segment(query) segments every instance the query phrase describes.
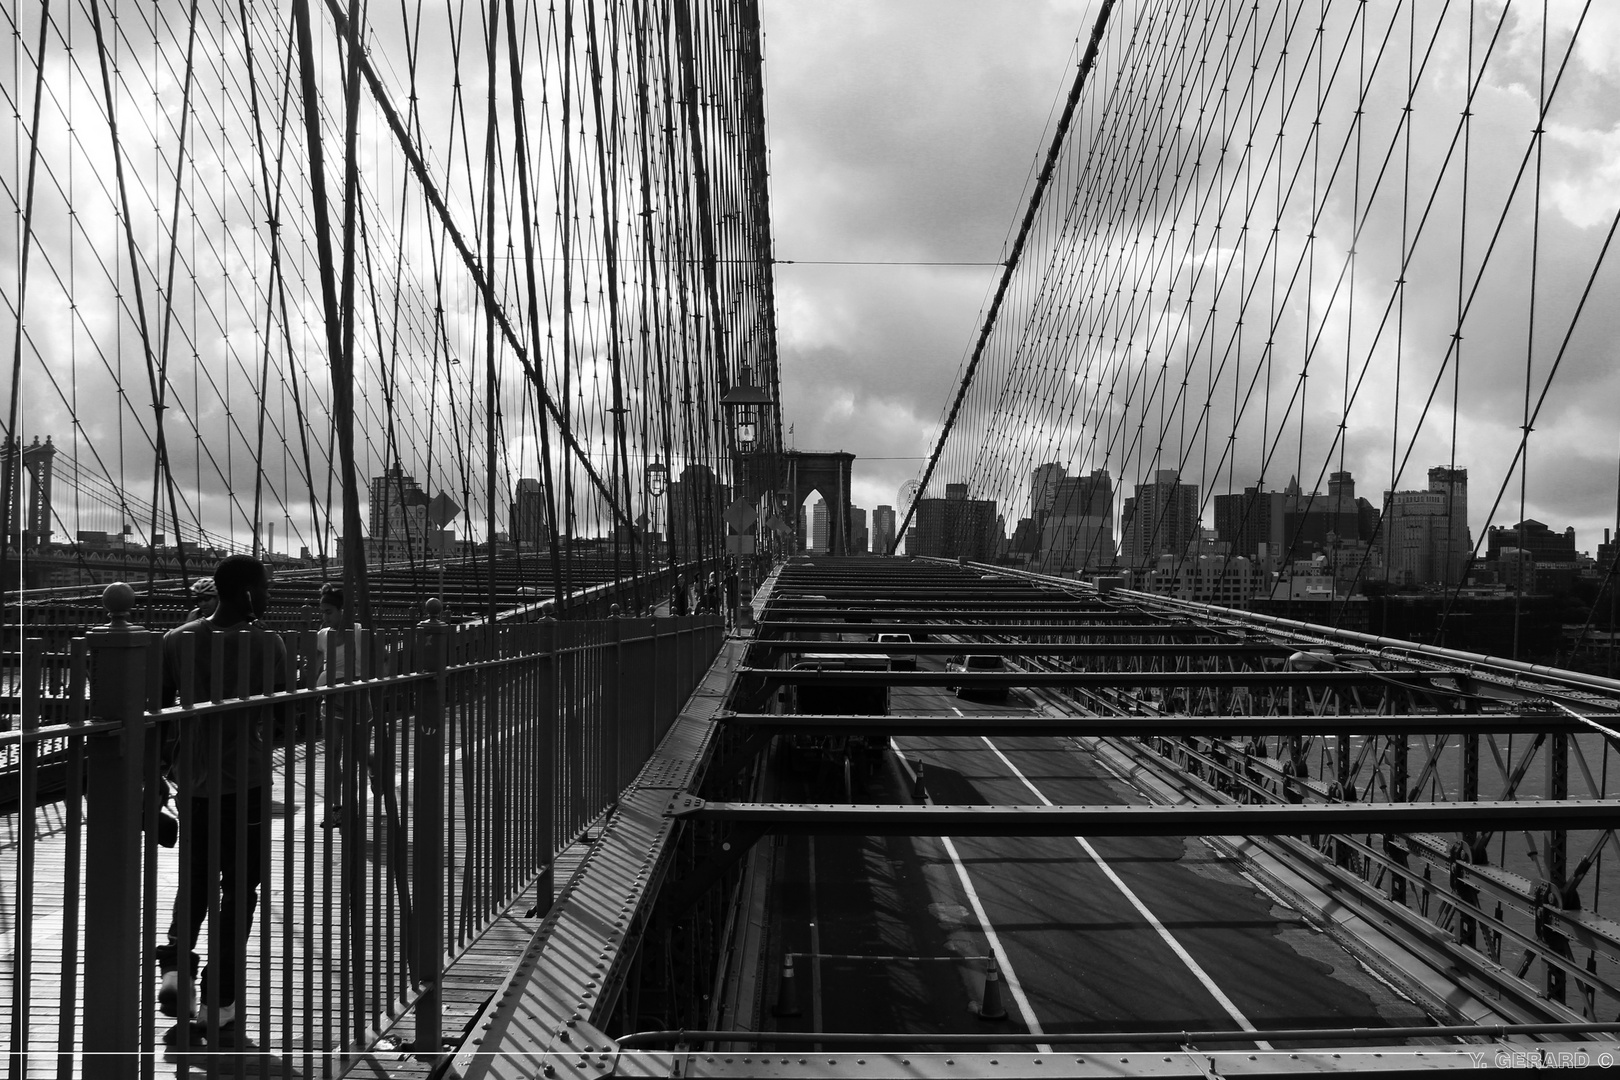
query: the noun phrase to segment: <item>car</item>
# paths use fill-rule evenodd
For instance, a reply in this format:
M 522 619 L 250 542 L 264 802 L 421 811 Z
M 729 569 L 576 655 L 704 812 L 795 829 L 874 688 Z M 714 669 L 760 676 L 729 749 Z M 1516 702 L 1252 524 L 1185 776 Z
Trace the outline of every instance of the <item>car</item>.
M 968 654 L 964 656 L 951 657 L 947 665 L 947 670 L 967 673 L 1005 672 L 1008 668 L 1000 655 Z M 1008 687 L 1001 685 L 992 686 L 958 686 L 954 688 L 958 697 L 978 696 L 987 700 L 1004 701 L 1008 696 Z
M 915 655 L 903 654 L 890 657 L 889 670 L 917 670 L 917 659 Z M 909 633 L 879 633 L 876 639 L 878 644 L 911 644 L 913 640 Z

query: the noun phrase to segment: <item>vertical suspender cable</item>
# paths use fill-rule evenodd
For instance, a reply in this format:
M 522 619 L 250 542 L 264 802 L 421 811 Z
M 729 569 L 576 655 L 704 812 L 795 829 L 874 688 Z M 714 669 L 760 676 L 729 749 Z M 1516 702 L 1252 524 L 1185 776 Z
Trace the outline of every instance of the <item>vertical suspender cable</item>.
M 494 305 L 486 305 L 485 451 L 486 455 L 487 580 L 486 585 L 487 616 L 485 628 L 492 645 L 497 625 L 496 538 L 497 517 L 496 502 L 496 338 Z M 485 209 L 487 234 L 486 263 L 492 275 L 496 264 L 496 195 L 495 183 L 497 143 L 496 70 L 498 60 L 497 41 L 500 5 L 491 5 L 488 11 L 489 24 L 486 41 L 486 61 L 488 70 L 485 160 Z
M 508 27 L 509 73 L 512 88 L 513 136 L 524 247 L 527 295 L 531 341 L 536 360 L 535 379 L 545 378 L 539 359 L 543 356 L 540 314 L 536 284 L 536 257 L 534 249 L 534 228 L 528 170 L 528 142 L 515 14 L 512 0 L 505 0 Z M 554 603 L 560 603 L 563 593 L 561 558 L 547 412 L 543 407 L 538 412 L 540 453 L 544 488 L 543 504 L 547 519 L 548 541 L 550 550 Z
M 309 159 L 310 188 L 325 317 L 324 321 L 333 385 L 333 419 L 338 444 L 340 480 L 343 502 L 343 550 L 345 591 L 360 626 L 371 627 L 371 615 L 354 458 L 352 358 L 346 355 L 326 194 L 319 107 L 308 0 L 293 0 L 292 13 L 299 49 L 302 102 Z M 350 83 L 349 95 L 358 95 L 358 86 Z M 351 52 L 351 68 L 357 64 L 357 57 Z

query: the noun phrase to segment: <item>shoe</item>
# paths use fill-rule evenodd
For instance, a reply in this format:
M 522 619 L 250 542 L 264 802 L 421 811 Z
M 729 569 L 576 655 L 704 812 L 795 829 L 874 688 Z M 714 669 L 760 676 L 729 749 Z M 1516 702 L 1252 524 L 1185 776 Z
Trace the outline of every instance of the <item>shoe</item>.
M 239 1049 L 251 1046 L 244 1033 L 239 1030 L 235 1003 L 219 1006 L 214 1018 L 216 1026 L 217 1036 L 212 1045 L 219 1049 Z M 208 1025 L 200 1024 L 201 1029 L 206 1033 Z
M 175 1017 L 180 1016 L 180 1007 L 183 987 L 189 997 L 189 987 L 185 987 L 177 970 L 164 971 L 158 997 L 159 1010 L 164 1016 Z M 188 1007 L 187 1012 L 192 1012 Z
M 199 1048 L 206 1046 L 206 1028 L 193 1019 L 186 1022 L 177 1024 L 163 1034 L 163 1042 L 166 1047 L 172 1049 Z

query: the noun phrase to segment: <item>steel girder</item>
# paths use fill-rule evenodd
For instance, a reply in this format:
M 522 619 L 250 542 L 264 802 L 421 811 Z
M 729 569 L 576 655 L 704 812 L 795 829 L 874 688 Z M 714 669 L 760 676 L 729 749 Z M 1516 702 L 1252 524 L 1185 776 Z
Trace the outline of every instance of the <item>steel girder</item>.
M 1127 671 L 1123 672 L 1035 671 L 972 672 L 952 671 L 828 671 L 747 667 L 740 669 L 738 675 L 760 677 L 770 682 L 795 685 L 985 687 L 1117 687 L 1124 685 L 1163 687 L 1220 687 L 1333 688 L 1385 683 L 1393 679 L 1422 685 L 1421 690 L 1429 692 L 1428 681 L 1443 675 L 1414 668 L 1391 670 L 1349 670 L 1322 672 L 1241 670 L 1209 671 Z
M 766 733 L 822 733 L 846 735 L 980 735 L 1125 737 L 1198 736 L 1221 738 L 1263 735 L 1282 736 L 1420 734 L 1572 732 L 1582 730 L 1579 721 L 1566 716 L 1544 713 L 1516 714 L 1329 715 L 1321 716 L 1257 715 L 1188 716 L 1180 715 L 1121 716 L 1057 716 L 1008 713 L 863 716 L 755 713 L 734 713 L 717 716 L 718 723 L 749 727 Z M 1595 718 L 1610 724 L 1620 722 L 1619 714 Z
M 993 806 L 812 804 L 709 802 L 691 794 L 675 795 L 665 814 L 678 820 L 718 822 L 767 832 L 860 835 L 984 836 L 1272 836 L 1354 832 L 1454 831 L 1465 828 L 1526 829 L 1608 828 L 1616 821 L 1616 805 L 1609 800 L 1569 800 L 1529 802 L 1423 803 L 1203 804 L 1116 806 L 999 805 Z

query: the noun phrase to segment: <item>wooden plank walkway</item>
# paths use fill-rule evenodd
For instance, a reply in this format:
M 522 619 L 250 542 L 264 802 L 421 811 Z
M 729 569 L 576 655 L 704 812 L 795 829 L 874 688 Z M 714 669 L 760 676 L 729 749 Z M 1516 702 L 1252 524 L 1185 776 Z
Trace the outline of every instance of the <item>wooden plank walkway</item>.
M 317 885 L 316 895 L 287 897 L 267 883 L 262 892 L 249 947 L 249 971 L 259 970 L 262 924 L 270 925 L 271 952 L 267 984 L 247 986 L 245 1011 L 254 1040 L 269 1051 L 229 1063 L 236 1072 L 299 1077 L 329 1075 L 354 1064 L 362 1075 L 406 1076 L 430 1071 L 431 1062 L 404 1049 L 414 1035 L 414 1017 L 407 1008 L 391 1019 L 381 1016 L 375 1052 L 349 1062 L 325 1053 L 336 1033 L 326 1037 L 318 1017 L 306 1035 L 302 1016 L 291 1018 L 293 1038 L 286 1041 L 282 1007 L 284 964 L 290 958 L 294 971 L 323 971 L 339 940 L 324 911 L 324 885 Z M 31 939 L 26 1060 L 13 1076 L 54 1079 L 58 1074 L 59 1017 L 64 1014 L 62 952 L 70 822 L 66 806 L 60 802 L 0 817 L 0 1045 L 11 1052 L 14 1037 L 17 927 L 23 878 L 20 862 L 22 829 L 32 828 L 35 840 L 29 923 Z M 520 893 L 444 970 L 444 1036 L 456 1041 L 508 976 L 538 926 L 540 916 L 526 916 L 536 899 L 532 885 Z M 276 787 L 270 808 L 272 876 L 279 875 L 288 836 L 302 853 L 305 843 L 316 846 L 315 878 L 343 861 L 342 831 L 324 829 L 324 749 L 317 744 L 294 747 L 292 799 L 287 803 L 285 751 L 277 750 Z M 158 1076 L 180 1075 L 218 1065 L 223 1054 L 177 1054 L 161 1041 L 174 1021 L 158 1014 L 149 1053 Z M 178 859 L 172 851 L 159 852 L 156 909 L 153 913 L 159 939 L 165 934 L 179 877 Z M 83 1044 L 83 935 L 81 902 L 75 977 L 66 1008 L 72 1048 Z M 590 831 L 558 858 L 553 885 L 561 891 L 582 861 L 595 834 Z M 456 866 L 466 865 L 466 831 L 456 829 Z M 270 1020 L 267 1037 L 260 1032 L 261 1000 L 266 1002 Z M 82 1058 L 70 1061 L 70 1076 L 81 1076 Z M 326 997 L 336 997 L 336 968 Z M 78 875 L 82 883 L 84 868 L 81 842 Z M 377 872 L 376 860 L 367 860 L 367 874 Z

